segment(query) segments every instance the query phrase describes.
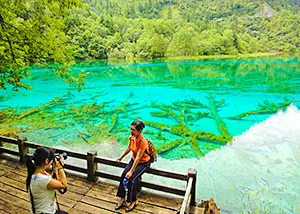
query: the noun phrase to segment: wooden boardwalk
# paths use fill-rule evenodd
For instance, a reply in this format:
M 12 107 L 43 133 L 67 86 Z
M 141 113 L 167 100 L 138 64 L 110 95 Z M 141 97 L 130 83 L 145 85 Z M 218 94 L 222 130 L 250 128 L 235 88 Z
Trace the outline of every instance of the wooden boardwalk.
M 117 187 L 116 185 L 100 182 L 94 183 L 86 181 L 84 177 L 76 176 L 67 172 L 68 182 L 68 191 L 63 195 L 58 193 L 58 199 L 61 209 L 67 211 L 71 214 L 80 213 L 88 213 L 95 214 L 99 213 L 103 214 L 110 213 L 126 213 L 124 207 L 120 210 L 116 211 L 114 209 L 117 199 L 116 195 Z M 0 213 L 29 213 L 30 205 L 28 193 L 26 191 L 26 186 L 25 182 L 27 174 L 27 170 L 25 166 L 20 164 L 12 159 L 10 160 L 0 155 Z M 142 192 L 138 194 L 139 204 L 131 213 L 136 213 L 147 214 L 152 213 L 161 214 L 176 213 L 182 202 L 182 197 L 161 195 L 150 193 L 143 189 Z M 191 213 L 202 213 L 202 210 L 195 210 Z

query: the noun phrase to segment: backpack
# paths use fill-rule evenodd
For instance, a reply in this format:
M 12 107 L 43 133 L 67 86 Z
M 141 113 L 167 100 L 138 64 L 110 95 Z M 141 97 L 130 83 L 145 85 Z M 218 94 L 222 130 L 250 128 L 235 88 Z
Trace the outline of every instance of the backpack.
M 147 139 L 146 139 L 148 143 L 148 150 L 149 151 L 145 150 L 146 154 L 148 154 L 150 157 L 150 162 L 153 163 L 155 161 L 157 161 L 157 153 L 155 147 L 151 141 Z

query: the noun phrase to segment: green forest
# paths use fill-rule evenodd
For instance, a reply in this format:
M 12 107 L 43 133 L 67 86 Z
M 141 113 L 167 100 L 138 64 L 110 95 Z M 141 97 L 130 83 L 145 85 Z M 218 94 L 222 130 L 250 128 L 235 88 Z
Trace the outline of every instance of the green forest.
M 71 84 L 82 85 L 86 74 L 82 73 L 73 74 L 67 67 L 77 60 L 112 59 L 151 59 L 169 57 L 183 57 L 221 55 L 231 55 L 261 53 L 292 53 L 299 52 L 300 36 L 300 0 L 294 0 L 144 0 L 64 0 L 34 0 L 30 1 L 8 0 L 0 0 L 0 88 L 5 90 L 5 85 L 9 84 L 15 88 L 29 88 L 20 80 L 29 75 L 27 71 L 29 65 L 36 64 L 42 65 L 54 70 L 58 77 Z

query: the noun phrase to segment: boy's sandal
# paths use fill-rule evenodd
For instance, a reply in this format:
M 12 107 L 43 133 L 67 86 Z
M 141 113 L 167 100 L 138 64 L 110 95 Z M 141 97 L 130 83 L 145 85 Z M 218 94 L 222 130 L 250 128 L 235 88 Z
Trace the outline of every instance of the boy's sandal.
M 134 203 L 134 204 L 131 208 L 129 207 L 125 209 L 126 212 L 130 212 L 138 205 L 138 201 L 137 199 Z

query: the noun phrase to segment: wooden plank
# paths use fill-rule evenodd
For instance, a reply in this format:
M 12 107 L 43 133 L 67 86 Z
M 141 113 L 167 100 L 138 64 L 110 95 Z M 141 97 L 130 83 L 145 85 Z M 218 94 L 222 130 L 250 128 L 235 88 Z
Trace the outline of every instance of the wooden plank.
M 177 210 L 171 210 L 165 207 L 165 208 L 160 207 L 143 203 L 143 200 L 141 200 L 138 198 L 139 203 L 136 209 L 136 210 L 143 211 L 151 212 L 156 213 L 166 213 L 166 214 L 170 213 L 170 214 Z M 109 194 L 104 193 L 99 191 L 91 190 L 87 193 L 87 196 L 98 199 L 98 200 L 103 201 L 110 202 L 110 203 L 114 202 L 113 205 L 113 207 L 115 207 L 119 199 L 117 196 Z M 107 207 L 106 207 L 104 208 L 111 209 Z
M 138 213 L 141 213 L 141 211 L 145 212 L 154 213 L 173 214 L 174 214 L 175 211 L 173 210 L 171 210 L 164 208 L 156 206 L 148 205 L 150 204 L 145 204 L 140 201 L 139 202 L 136 208 L 134 209 L 138 211 Z
M 108 202 L 100 199 L 87 196 L 85 196 L 81 201 L 81 202 L 91 205 L 97 205 L 95 206 L 100 207 L 106 210 L 114 211 L 115 205 L 115 203 L 113 202 Z
M 107 210 L 92 206 L 91 205 L 80 202 L 74 207 L 77 211 L 78 210 L 86 212 L 93 214 L 110 214 L 115 212 L 107 211 Z
M 73 208 L 68 211 L 69 214 L 89 214 L 89 213 L 82 210 L 77 209 Z
M 69 191 L 77 194 L 84 195 L 89 191 L 89 188 L 85 187 L 81 187 L 75 186 L 71 184 L 68 184 L 67 189 Z
M 0 148 L 0 153 L 5 153 L 17 156 L 19 155 L 19 152 L 12 149 L 1 147 Z
M 67 192 L 61 195 L 62 194 L 58 193 L 56 194 L 59 195 L 64 198 L 70 199 L 76 201 L 80 201 L 83 197 L 83 195 L 81 194 L 77 194 L 73 192 L 69 191 L 67 191 Z
M 117 198 L 116 194 L 108 194 L 101 191 L 91 190 L 85 195 L 87 196 L 109 202 L 117 202 Z
M 20 190 L 7 185 L 0 182 L 0 187 L 1 191 L 5 192 L 11 195 L 15 195 L 19 197 L 20 198 L 24 199 L 25 201 L 29 201 L 29 196 L 27 192 L 23 191 Z
M 141 192 L 137 194 L 137 198 L 141 201 L 148 204 L 153 206 L 157 206 L 164 207 L 171 210 L 177 211 L 180 206 L 181 206 L 182 198 L 177 197 L 172 197 L 165 195 L 161 194 L 157 194 L 146 192 Z
M 0 141 L 9 143 L 17 145 L 18 144 L 18 140 L 14 138 L 4 136 L 0 135 Z
M 6 174 L 8 172 L 4 170 L 0 170 L 0 176 L 2 176 Z
M 78 178 L 74 176 L 69 176 L 67 177 L 68 181 L 68 184 L 72 184 L 74 186 L 80 187 L 84 187 L 90 189 L 93 185 L 93 183 L 88 183 L 88 181 L 81 180 Z
M 117 191 L 117 186 L 110 184 L 100 183 L 96 185 L 92 185 L 94 186 L 90 189 L 92 190 L 101 192 L 109 194 L 113 194 L 115 195 Z
M 181 209 L 180 210 L 180 214 L 185 214 L 183 213 L 187 212 L 189 213 L 189 208 L 190 204 L 189 203 L 189 199 L 191 196 L 192 185 L 193 181 L 193 177 L 190 177 L 188 183 L 186 190 L 186 192 L 183 200 Z M 185 210 L 187 210 L 188 208 L 188 211 Z
M 95 205 L 104 209 L 112 212 L 116 212 L 115 210 L 114 209 L 116 205 L 118 198 L 116 197 L 114 198 L 116 199 L 112 200 L 116 202 L 111 202 L 103 201 L 101 197 L 100 199 L 86 196 L 82 199 L 84 200 L 80 201 L 90 205 Z M 154 207 L 139 203 L 138 205 L 131 213 L 147 214 L 150 213 L 159 213 L 174 214 L 174 211 L 169 212 L 164 209 Z M 125 212 L 125 207 L 118 211 L 117 212 L 126 213 Z
M 20 182 L 13 180 L 5 176 L 1 176 L 0 178 L 0 182 L 1 182 L 9 186 L 16 188 L 20 190 L 26 191 L 26 185 L 24 181 Z
M 19 168 L 20 169 L 16 168 L 16 171 L 15 169 L 14 173 L 24 177 L 26 180 L 27 174 L 27 169 Z
M 169 209 L 174 210 L 176 211 L 180 206 L 182 201 L 182 197 L 177 196 L 172 196 L 172 197 L 162 194 L 157 194 L 151 193 L 148 191 L 144 191 L 140 193 L 138 193 L 138 199 L 143 202 L 152 205 L 156 206 L 165 207 Z M 113 201 L 113 197 L 115 197 L 117 190 L 117 186 L 116 186 L 112 184 L 100 183 L 95 185 L 94 185 L 91 190 L 87 193 L 88 196 L 97 197 L 104 197 L 108 198 L 109 197 L 105 195 L 111 195 Z
M 16 173 L 25 176 L 23 177 L 27 177 L 27 169 L 25 165 L 20 165 L 19 162 L 8 161 L 4 159 L 0 159 L 0 170 L 3 167 L 10 171 L 12 171 Z M 13 169 L 10 169 L 11 168 Z
M 10 203 L 8 204 L 12 204 L 16 206 L 24 209 L 29 210 L 29 204 L 30 206 L 29 202 L 26 201 L 20 198 L 9 194 L 5 192 L 0 189 L 0 199 L 4 201 Z
M 64 205 L 60 204 L 59 205 L 61 210 L 68 212 L 71 208 L 72 207 L 68 207 Z
M 29 212 L 29 210 L 24 209 L 20 207 L 14 205 L 5 201 L 0 200 L 0 214 L 8 214 L 6 213 L 15 214 L 28 214 Z
M 2 163 L 0 165 L 0 169 L 8 172 L 16 170 L 15 169 L 15 167 L 13 167 L 6 165 Z
M 30 206 L 29 197 L 27 193 L 20 191 L 14 192 L 16 191 L 12 191 L 13 188 L 9 187 L 4 187 L 1 185 L 0 187 L 2 191 L 8 193 L 10 195 L 17 195 L 19 199 L 20 198 L 23 199 L 28 202 L 28 206 Z M 66 200 L 65 198 L 58 197 L 58 201 L 61 209 L 65 211 L 67 211 L 71 208 L 76 204 L 76 201 L 73 201 L 69 199 Z M 11 202 L 9 202 L 7 203 L 11 204 Z
M 6 177 L 19 182 L 26 183 L 26 177 L 25 177 L 22 175 L 18 174 L 14 172 L 10 172 L 6 174 L 5 177 Z
M 9 214 L 9 212 L 4 211 L 7 209 L 3 204 L 3 208 L 1 205 L 0 203 L 0 214 Z
M 118 187 L 114 184 L 116 183 L 109 183 L 102 181 L 97 182 L 99 183 L 94 184 L 94 186 L 98 186 L 109 187 L 117 188 Z
M 57 193 L 57 200 L 59 204 L 69 208 L 72 208 L 77 202 L 77 201 L 70 199 L 67 198 L 62 196 L 60 193 Z

